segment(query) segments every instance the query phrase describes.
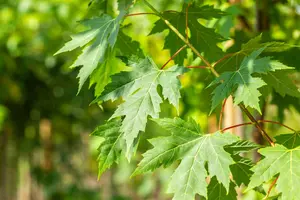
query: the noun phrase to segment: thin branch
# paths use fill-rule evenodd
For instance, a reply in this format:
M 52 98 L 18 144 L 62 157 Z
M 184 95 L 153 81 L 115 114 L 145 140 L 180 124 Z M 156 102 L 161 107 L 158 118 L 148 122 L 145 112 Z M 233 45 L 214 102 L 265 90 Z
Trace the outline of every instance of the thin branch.
M 147 12 L 142 12 L 140 13 L 134 13 L 125 15 L 125 17 L 137 16 L 142 15 L 156 15 L 158 14 Z
M 165 68 L 166 65 L 178 55 L 181 51 L 187 47 L 187 45 L 185 45 L 183 46 L 174 53 L 170 58 L 161 68 L 161 70 Z
M 288 129 L 294 132 L 296 132 L 296 130 L 286 125 L 279 122 L 268 120 L 258 120 L 258 122 L 265 123 L 271 123 L 279 125 Z
M 230 57 L 236 54 L 234 53 L 229 53 L 231 54 L 227 54 L 223 57 L 214 63 L 213 66 L 214 67 L 221 62 Z
M 246 122 L 248 123 L 244 123 L 235 125 L 228 127 L 225 128 L 221 130 L 222 133 L 227 130 L 232 129 L 234 128 L 243 126 L 248 125 L 252 125 L 255 123 L 251 122 Z
M 239 124 L 224 128 L 225 129 L 221 129 L 219 125 L 219 131 L 220 129 L 222 133 L 223 132 L 230 129 L 242 126 L 249 125 L 255 125 L 255 122 L 249 122 L 245 123 Z M 286 128 L 295 132 L 295 130 L 289 127 L 288 126 L 281 123 L 275 121 L 265 120 L 258 120 L 259 123 L 271 123 L 280 125 Z M 224 107 L 224 104 L 223 105 Z
M 163 12 L 176 13 L 181 13 L 175 10 L 167 10 Z
M 266 200 L 269 196 L 271 192 L 272 189 L 276 183 L 279 177 L 278 175 L 275 180 L 271 183 L 270 188 L 268 190 L 267 194 L 264 198 L 264 200 Z
M 188 66 L 185 68 L 192 68 L 190 69 L 195 68 L 206 69 L 210 69 L 206 66 Z
M 262 128 L 259 124 L 259 123 L 246 108 L 243 104 L 239 104 L 240 107 L 250 120 L 254 123 L 256 127 L 259 131 L 266 139 L 270 144 L 271 146 L 275 146 L 275 144 L 271 137 L 266 133 L 264 129 L 262 129 Z
M 219 129 L 220 131 L 222 127 L 222 123 L 224 111 L 227 100 L 227 98 L 226 98 L 223 103 L 219 118 Z
M 164 16 L 150 4 L 147 0 L 143 0 L 146 5 L 156 14 L 160 17 L 169 28 L 193 51 L 206 65 L 216 77 L 219 77 L 220 76 L 216 70 L 213 67 L 201 54 L 194 46 L 190 43 L 186 39 L 170 22 L 164 18 Z M 248 117 L 255 125 L 263 136 L 265 137 L 270 144 L 271 146 L 275 146 L 275 144 L 268 134 L 262 129 L 257 121 L 252 115 L 246 108 L 243 104 L 239 104 L 239 105 L 243 111 Z

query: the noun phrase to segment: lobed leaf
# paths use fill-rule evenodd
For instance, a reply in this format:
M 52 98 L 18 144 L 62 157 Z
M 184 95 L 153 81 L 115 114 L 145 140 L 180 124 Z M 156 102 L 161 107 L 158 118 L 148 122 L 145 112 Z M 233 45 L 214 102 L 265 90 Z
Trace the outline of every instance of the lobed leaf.
M 172 132 L 171 136 L 152 139 L 149 141 L 154 147 L 146 152 L 143 159 L 134 173 L 134 175 L 153 170 L 161 166 L 167 167 L 168 166 L 177 160 L 181 160 L 180 164 L 173 174 L 169 185 L 168 192 L 174 193 L 174 199 L 194 199 L 195 195 L 198 194 L 207 198 L 207 185 L 206 178 L 207 176 L 214 177 L 222 184 L 227 192 L 229 192 L 230 178 L 230 166 L 235 163 L 231 156 L 231 154 L 225 151 L 225 146 L 232 144 L 240 140 L 238 137 L 228 133 L 222 134 L 218 132 L 210 134 L 203 134 L 197 124 L 192 120 L 186 122 L 178 118 L 173 119 L 155 119 L 156 122 L 168 131 Z
M 277 137 L 277 142 L 280 144 L 276 144 L 275 147 L 268 147 L 260 149 L 259 153 L 263 155 L 264 157 L 258 164 L 251 169 L 254 173 L 249 184 L 248 190 L 260 185 L 263 183 L 268 181 L 277 176 L 279 176 L 276 183 L 276 187 L 277 191 L 281 193 L 281 198 L 295 200 L 299 199 L 298 187 L 300 183 L 300 172 L 299 168 L 300 158 L 300 147 L 299 132 L 295 132 L 297 133 L 282 135 Z
M 97 127 L 91 135 L 100 137 L 104 138 L 104 140 L 100 145 L 98 149 L 99 153 L 98 160 L 98 179 L 100 178 L 104 171 L 111 167 L 112 163 L 117 163 L 121 155 L 122 149 L 123 135 L 120 131 L 121 123 L 121 119 L 116 119 L 118 120 L 113 120 L 108 122 L 103 125 Z
M 133 71 L 129 72 L 122 72 L 113 76 L 112 77 L 112 82 L 105 87 L 105 90 L 101 96 L 96 100 L 99 101 L 115 100 L 121 96 L 125 102 L 119 105 L 117 109 L 111 118 L 125 116 L 125 117 L 122 123 L 121 130 L 124 134 L 127 145 L 127 158 L 131 154 L 128 150 L 132 148 L 134 141 L 137 137 L 140 131 L 144 131 L 147 123 L 147 116 L 149 115 L 153 118 L 158 118 L 160 110 L 160 103 L 162 103 L 162 99 L 158 93 L 157 88 L 159 84 L 163 88 L 162 92 L 164 99 L 168 99 L 170 103 L 178 109 L 179 105 L 180 92 L 179 92 L 181 85 L 177 77 L 187 71 L 185 67 L 174 66 L 166 70 L 159 70 L 151 58 L 147 57 L 145 59 L 141 60 L 135 65 L 133 67 Z

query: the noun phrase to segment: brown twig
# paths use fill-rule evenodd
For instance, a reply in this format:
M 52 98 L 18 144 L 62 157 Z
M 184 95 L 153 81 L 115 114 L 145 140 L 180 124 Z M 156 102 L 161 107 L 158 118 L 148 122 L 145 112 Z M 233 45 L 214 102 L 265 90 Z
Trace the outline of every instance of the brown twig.
M 220 129 L 222 133 L 223 132 L 230 129 L 242 126 L 249 125 L 255 125 L 255 122 L 249 122 L 245 123 L 239 124 L 224 128 L 225 129 L 221 129 L 219 126 L 219 131 Z M 281 123 L 275 121 L 265 120 L 258 120 L 259 123 L 271 123 L 280 125 L 286 128 L 295 132 L 295 130 L 290 127 L 288 127 L 288 126 Z
M 234 53 L 229 53 L 231 54 L 227 54 L 223 57 L 214 63 L 213 66 L 214 67 L 218 64 L 223 61 L 229 57 L 233 56 L 234 55 L 236 54 Z
M 222 126 L 223 115 L 225 107 L 227 100 L 227 98 L 226 98 L 223 103 L 219 118 L 219 130 L 221 130 Z
M 232 129 L 234 128 L 243 126 L 248 125 L 252 125 L 255 123 L 251 122 L 246 122 L 248 123 L 244 123 L 235 125 L 228 127 L 225 128 L 221 130 L 222 133 L 227 130 Z
M 270 144 L 271 146 L 275 146 L 275 144 L 273 140 L 272 139 L 259 124 L 259 123 L 246 108 L 243 104 L 239 104 L 240 107 L 250 120 L 254 123 L 256 127 L 259 131 L 266 139 Z
M 294 132 L 296 131 L 296 130 L 286 125 L 279 122 L 268 120 L 258 120 L 258 122 L 265 123 L 271 123 L 279 125 L 284 127 Z
M 187 45 L 185 45 L 183 46 L 174 53 L 169 59 L 161 68 L 161 70 L 165 68 L 166 65 L 178 55 L 181 51 L 187 47 Z

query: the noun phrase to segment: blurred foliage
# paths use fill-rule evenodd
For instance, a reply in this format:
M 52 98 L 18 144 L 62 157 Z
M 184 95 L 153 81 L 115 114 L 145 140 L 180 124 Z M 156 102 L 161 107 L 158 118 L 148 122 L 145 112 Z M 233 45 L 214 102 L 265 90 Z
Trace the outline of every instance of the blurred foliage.
M 117 169 L 113 166 L 97 183 L 97 147 L 102 139 L 88 136 L 95 127 L 105 121 L 115 108 L 116 104 L 110 102 L 103 104 L 103 111 L 95 104 L 89 105 L 94 97 L 93 85 L 89 91 L 87 84 L 76 97 L 78 88 L 77 69 L 72 71 L 68 68 L 76 56 L 73 52 L 54 57 L 53 55 L 65 42 L 70 40 L 69 35 L 85 29 L 76 22 L 104 13 L 116 15 L 115 0 L 106 1 L 100 0 L 1 0 L 0 5 L 0 159 L 0 192 L 4 199 L 14 199 L 23 194 L 27 184 L 31 184 L 30 195 L 37 196 L 40 192 L 45 199 L 79 199 L 167 199 L 171 197 L 165 192 L 173 168 L 161 169 L 155 173 L 129 178 L 141 156 L 140 152 L 144 152 L 151 147 L 147 139 L 168 134 L 152 122 L 148 123 L 146 133 L 142 136 L 136 158 L 130 163 L 121 158 Z M 218 20 L 204 20 L 200 22 L 214 29 L 225 38 L 233 38 L 217 44 L 229 53 L 239 50 L 242 44 L 262 32 L 263 41 L 273 40 L 286 42 L 293 45 L 300 45 L 300 2 L 295 0 L 263 0 L 270 3 L 266 11 L 269 18 L 269 29 L 262 31 L 257 28 L 256 1 L 252 0 L 234 4 L 224 0 L 200 0 L 231 14 Z M 192 116 L 206 132 L 210 120 L 216 116 L 208 117 L 210 106 L 206 104 L 211 97 L 212 88 L 206 88 L 206 83 L 213 78 L 207 70 L 197 71 L 195 70 L 180 78 L 184 88 L 181 92 L 180 116 L 186 119 Z M 150 55 L 160 67 L 170 58 L 170 52 L 163 49 L 168 31 L 149 35 L 151 29 L 158 18 L 151 15 L 126 17 L 124 32 L 139 43 L 145 55 Z M 299 130 L 300 110 L 300 99 L 272 94 L 265 102 L 271 106 L 265 111 L 268 119 L 279 120 Z M 293 48 L 285 53 L 274 53 L 270 55 L 287 65 L 297 67 L 291 78 L 299 87 L 300 83 L 300 48 Z M 181 10 L 182 1 L 172 0 L 152 1 L 152 3 L 158 10 Z M 260 199 L 269 187 L 264 187 L 259 192 L 249 191 L 243 199 Z M 164 103 L 161 116 L 176 116 L 176 110 Z M 188 52 L 184 61 L 184 65 L 202 65 Z M 147 12 L 149 11 L 139 0 L 130 12 Z M 267 129 L 275 135 L 287 131 L 275 125 L 268 125 Z M 175 64 L 171 61 L 168 66 Z M 9 173 L 14 175 L 5 176 Z

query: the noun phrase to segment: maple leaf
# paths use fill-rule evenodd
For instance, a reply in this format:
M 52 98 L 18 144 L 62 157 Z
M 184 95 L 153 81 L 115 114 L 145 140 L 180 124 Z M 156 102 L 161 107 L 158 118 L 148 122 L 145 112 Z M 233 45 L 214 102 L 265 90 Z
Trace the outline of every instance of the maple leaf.
M 241 186 L 242 183 L 247 186 L 248 185 L 250 181 L 250 177 L 251 177 L 253 173 L 250 169 L 254 166 L 251 160 L 247 158 L 244 158 L 239 154 L 245 152 L 256 149 L 260 146 L 255 143 L 246 140 L 242 140 L 226 146 L 224 147 L 225 151 L 231 154 L 231 156 L 235 162 L 235 164 L 231 165 L 230 168 L 233 178 L 233 179 L 237 186 Z
M 166 70 L 159 70 L 151 58 L 147 57 L 133 66 L 133 71 L 120 73 L 112 76 L 112 82 L 106 86 L 104 91 L 100 97 L 94 101 L 105 101 L 110 100 L 114 101 L 121 96 L 125 102 L 119 105 L 117 109 L 111 118 L 122 116 L 126 116 L 125 117 L 122 123 L 121 130 L 124 134 L 127 145 L 127 158 L 129 155 L 129 149 L 131 149 L 135 139 L 138 135 L 140 131 L 144 131 L 147 121 L 147 116 L 149 115 L 153 118 L 158 118 L 160 110 L 160 103 L 162 103 L 162 99 L 158 93 L 157 89 L 158 85 L 162 85 L 162 94 L 164 99 L 168 99 L 170 103 L 178 109 L 179 105 L 180 92 L 179 92 L 181 85 L 177 77 L 187 71 L 188 69 L 178 66 L 174 66 Z
M 78 75 L 79 79 L 79 92 L 87 79 L 97 67 L 99 63 L 101 63 L 104 61 L 106 52 L 114 47 L 117 37 L 121 20 L 122 20 L 124 13 L 122 12 L 117 18 L 113 19 L 108 15 L 104 15 L 101 17 L 96 18 L 82 21 L 81 23 L 86 26 L 90 27 L 90 29 L 72 36 L 72 40 L 66 43 L 55 55 L 64 52 L 73 50 L 79 47 L 85 46 L 82 53 L 78 57 L 71 67 L 83 66 L 80 70 Z M 92 41 L 93 40 L 92 44 L 87 44 Z
M 117 58 L 115 57 L 114 52 L 107 52 L 107 55 L 105 59 L 101 64 L 101 65 L 94 70 L 90 77 L 90 87 L 95 84 L 95 94 L 96 98 L 98 96 L 103 92 L 104 88 L 111 80 L 110 76 L 119 72 L 125 69 L 125 67 L 123 63 Z
M 124 62 L 122 59 L 129 60 L 127 59 L 133 55 L 135 55 L 139 57 L 143 57 L 143 54 L 140 48 L 138 43 L 134 41 L 132 41 L 130 37 L 126 35 L 121 31 L 120 30 L 116 43 L 116 49 L 111 51 L 107 52 L 104 60 L 93 72 L 90 77 L 90 87 L 95 84 L 95 95 L 96 97 L 100 96 L 103 91 L 105 86 L 109 83 L 111 82 L 111 80 L 110 76 L 126 69 Z
M 252 169 L 254 173 L 252 177 L 247 190 L 249 190 L 266 182 L 270 180 L 274 177 L 278 175 L 278 179 L 276 183 L 276 190 L 281 193 L 282 200 L 283 199 L 295 200 L 300 199 L 299 195 L 300 175 L 299 165 L 300 161 L 300 141 L 299 132 L 293 134 L 289 134 L 282 136 L 276 137 L 277 144 L 273 147 L 268 147 L 260 149 L 259 153 L 265 157 L 255 165 Z
M 113 163 L 117 163 L 119 159 L 121 154 L 124 141 L 123 135 L 120 131 L 121 123 L 121 119 L 116 119 L 118 120 L 113 120 L 108 122 L 103 125 L 97 127 L 91 135 L 100 137 L 104 138 L 104 140 L 100 145 L 98 149 L 99 153 L 98 160 L 98 179 L 99 179 L 103 172 L 109 168 L 110 168 Z
M 284 70 L 285 71 L 280 71 L 270 72 L 266 75 L 262 75 L 262 79 L 267 83 L 268 87 L 271 87 L 278 93 L 283 97 L 284 97 L 287 95 L 300 98 L 300 90 L 295 84 L 287 72 Z
M 118 5 L 120 13 L 115 19 L 110 16 L 104 13 L 101 17 L 80 21 L 83 25 L 90 28 L 90 29 L 71 36 L 72 40 L 68 42 L 59 50 L 54 54 L 56 55 L 67 51 L 71 51 L 77 48 L 84 47 L 82 52 L 75 61 L 72 65 L 71 68 L 79 66 L 82 66 L 80 70 L 78 75 L 79 81 L 79 87 L 78 92 L 80 91 L 83 85 L 89 77 L 97 67 L 100 62 L 101 66 L 99 71 L 103 71 L 109 76 L 115 72 L 119 72 L 118 68 L 112 69 L 104 69 L 112 66 L 112 64 L 108 65 L 105 64 L 109 64 L 107 56 L 113 49 L 116 43 L 117 39 L 121 37 L 125 37 L 124 34 L 119 34 L 120 25 L 127 11 L 126 10 L 132 2 L 131 0 L 118 0 Z M 110 80 L 106 78 L 106 80 L 97 83 L 97 92 L 101 92 L 103 88 Z M 96 82 L 95 78 L 91 81 L 90 86 Z
M 230 173 L 230 165 L 235 164 L 229 153 L 224 150 L 224 146 L 231 144 L 239 140 L 237 136 L 227 133 L 222 134 L 218 132 L 211 134 L 204 134 L 194 120 L 186 122 L 178 118 L 174 119 L 155 119 L 154 121 L 170 132 L 173 132 L 171 136 L 152 139 L 150 143 L 155 147 L 143 154 L 144 158 L 139 164 L 138 167 L 134 173 L 134 175 L 148 171 L 151 171 L 163 165 L 166 167 L 168 166 L 178 159 L 182 161 L 172 176 L 168 191 L 174 194 L 174 199 L 194 199 L 194 195 L 198 194 L 207 197 L 207 183 L 205 179 L 208 175 L 212 177 L 216 176 L 217 180 L 225 186 L 227 192 L 229 189 L 229 185 L 230 181 L 229 177 Z M 208 173 L 205 167 L 206 163 L 208 167 Z
M 208 186 L 208 200 L 221 200 L 219 199 L 226 200 L 236 200 L 237 198 L 237 193 L 235 189 L 235 186 L 233 182 L 230 182 L 230 185 L 228 193 L 227 191 L 223 185 L 219 183 L 215 176 L 210 181 L 209 185 Z
M 239 66 L 245 57 L 248 56 L 254 51 L 264 48 L 264 53 L 270 53 L 287 51 L 293 47 L 293 45 L 287 44 L 283 42 L 271 41 L 273 42 L 265 42 L 263 43 L 261 42 L 262 38 L 262 34 L 259 35 L 251 39 L 247 42 L 244 44 L 242 44 L 240 50 L 231 54 L 229 58 L 219 64 L 215 66 L 216 70 L 220 73 L 227 71 L 237 70 Z
M 259 77 L 253 77 L 252 74 L 265 74 L 268 72 L 283 69 L 287 69 L 287 66 L 284 65 L 277 61 L 272 61 L 270 57 L 257 58 L 263 52 L 265 48 L 262 48 L 253 52 L 248 56 L 244 58 L 238 70 L 231 72 L 224 72 L 209 85 L 211 86 L 220 83 L 220 85 L 216 87 L 213 93 L 211 112 L 226 98 L 235 91 L 233 95 L 235 104 L 244 103 L 245 106 L 251 107 L 257 110 L 261 113 L 259 102 L 259 97 L 262 95 L 258 89 L 267 84 Z
M 201 53 L 204 52 L 205 56 L 208 61 L 214 61 L 221 57 L 223 53 L 221 49 L 216 44 L 225 40 L 221 35 L 217 34 L 213 28 L 208 28 L 202 25 L 198 21 L 198 19 L 206 19 L 219 18 L 227 14 L 221 11 L 222 10 L 215 9 L 211 6 L 206 5 L 199 7 L 194 4 L 189 6 L 188 19 L 188 24 L 191 35 L 190 38 L 190 42 L 196 47 L 200 49 L 198 49 Z M 164 18 L 168 20 L 181 34 L 185 35 L 186 27 L 186 8 L 187 4 L 184 4 L 181 12 L 164 12 L 163 14 Z M 178 50 L 178 48 L 184 44 L 173 31 L 169 31 L 169 32 L 165 39 L 165 49 L 170 49 L 172 55 Z M 161 32 L 168 28 L 163 20 L 159 19 L 155 24 L 150 34 Z M 182 52 L 173 60 L 177 63 L 182 64 L 186 56 Z

